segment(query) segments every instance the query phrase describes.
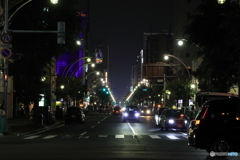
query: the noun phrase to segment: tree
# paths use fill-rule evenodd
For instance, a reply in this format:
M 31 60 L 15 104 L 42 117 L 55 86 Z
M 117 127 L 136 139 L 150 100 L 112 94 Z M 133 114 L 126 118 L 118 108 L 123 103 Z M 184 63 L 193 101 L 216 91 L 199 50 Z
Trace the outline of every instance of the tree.
M 222 5 L 219 5 L 216 0 L 209 0 L 199 6 L 197 10 L 197 14 L 191 17 L 188 25 L 186 25 L 184 34 L 187 38 L 189 44 L 195 44 L 199 46 L 204 50 L 198 53 L 198 57 L 201 57 L 203 60 L 196 73 L 193 73 L 199 81 L 199 88 L 204 91 L 212 91 L 227 92 L 233 85 L 238 83 L 238 78 L 240 74 L 240 44 L 239 46 L 240 38 L 240 10 L 239 5 L 234 2 L 229 2 Z
M 46 75 L 46 68 L 50 68 L 54 65 L 53 61 L 53 57 L 61 54 L 65 51 L 69 51 L 70 54 L 75 54 L 77 50 L 77 46 L 75 44 L 76 40 L 78 37 L 81 27 L 80 19 L 77 15 L 77 11 L 75 7 L 77 4 L 76 0 L 61 1 L 56 5 L 51 5 L 49 0 L 34 0 L 25 6 L 20 9 L 17 13 L 11 20 L 9 27 L 9 29 L 16 30 L 57 30 L 57 21 L 64 21 L 66 24 L 66 44 L 62 45 L 57 44 L 57 34 L 41 33 L 12 33 L 13 39 L 12 47 L 13 54 L 18 53 L 22 54 L 21 59 L 15 59 L 15 61 L 9 65 L 9 75 L 14 77 L 14 87 L 15 93 L 19 96 L 19 100 L 23 101 L 26 104 L 30 102 L 34 102 L 35 108 L 37 112 L 38 107 L 38 103 L 39 99 L 44 87 L 44 83 L 41 82 L 41 78 Z

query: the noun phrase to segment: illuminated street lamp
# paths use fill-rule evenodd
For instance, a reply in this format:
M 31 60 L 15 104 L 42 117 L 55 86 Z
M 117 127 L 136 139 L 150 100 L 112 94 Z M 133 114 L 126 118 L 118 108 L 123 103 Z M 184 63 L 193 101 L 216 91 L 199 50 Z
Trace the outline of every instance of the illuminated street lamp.
M 189 71 L 186 65 L 183 60 L 178 57 L 175 56 L 170 54 L 163 54 L 165 60 L 168 60 L 170 56 L 171 57 L 172 57 L 176 59 L 184 66 L 188 73 L 189 77 L 191 76 Z
M 51 0 L 49 1 L 53 4 L 57 4 L 58 2 L 58 0 Z
M 61 85 L 60 88 L 63 89 L 64 89 L 64 85 Z
M 226 0 L 217 0 L 218 4 L 224 4 Z

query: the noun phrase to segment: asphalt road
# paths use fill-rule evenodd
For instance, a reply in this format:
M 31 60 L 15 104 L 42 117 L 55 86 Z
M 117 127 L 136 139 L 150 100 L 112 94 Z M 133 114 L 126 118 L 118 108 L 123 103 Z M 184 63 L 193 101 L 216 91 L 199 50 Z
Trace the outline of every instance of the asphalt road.
M 228 160 L 239 160 L 240 156 L 236 157 L 210 157 L 208 153 L 204 150 L 197 150 L 187 145 L 187 137 L 186 132 L 182 132 L 177 130 L 163 131 L 155 127 L 153 116 L 143 116 L 140 118 L 140 122 L 131 121 L 123 122 L 121 116 L 89 116 L 84 124 L 73 123 L 59 126 L 56 128 L 49 130 L 22 136 L 6 136 L 0 139 L 0 160 L 14 160 L 18 159 L 31 160 L 62 160 L 105 159 L 149 159 L 172 160 L 211 160 L 215 159 Z

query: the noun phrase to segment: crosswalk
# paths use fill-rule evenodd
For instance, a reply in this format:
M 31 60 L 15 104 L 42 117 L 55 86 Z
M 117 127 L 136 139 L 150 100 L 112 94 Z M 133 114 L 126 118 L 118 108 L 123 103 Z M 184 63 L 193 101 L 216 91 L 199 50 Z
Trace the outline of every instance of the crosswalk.
M 38 139 L 42 139 L 46 140 L 59 138 L 62 139 L 72 139 L 70 138 L 85 139 L 96 138 L 101 139 L 105 138 L 118 139 L 127 139 L 132 138 L 145 139 L 147 138 L 152 139 L 167 140 L 165 139 L 174 140 L 187 139 L 187 136 L 185 135 L 124 135 L 120 134 L 116 135 L 84 135 L 80 134 L 82 135 L 43 135 L 32 135 L 24 137 L 22 138 L 28 140 Z

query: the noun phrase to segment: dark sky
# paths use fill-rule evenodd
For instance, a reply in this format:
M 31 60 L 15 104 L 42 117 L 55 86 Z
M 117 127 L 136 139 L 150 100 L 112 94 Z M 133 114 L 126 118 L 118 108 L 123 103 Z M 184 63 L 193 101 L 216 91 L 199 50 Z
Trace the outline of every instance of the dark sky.
M 170 30 L 170 26 L 173 22 L 173 0 L 82 0 L 79 2 L 82 4 L 81 8 L 82 10 L 88 1 L 89 1 L 90 7 L 90 29 L 91 35 L 98 37 L 104 37 L 108 38 L 109 42 L 109 78 L 111 88 L 117 88 L 111 90 L 116 100 L 124 96 L 129 91 L 131 83 L 131 68 L 135 63 L 137 54 L 143 47 L 143 32 L 151 33 L 158 33 L 164 30 Z

